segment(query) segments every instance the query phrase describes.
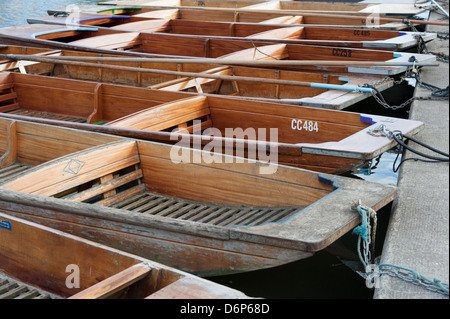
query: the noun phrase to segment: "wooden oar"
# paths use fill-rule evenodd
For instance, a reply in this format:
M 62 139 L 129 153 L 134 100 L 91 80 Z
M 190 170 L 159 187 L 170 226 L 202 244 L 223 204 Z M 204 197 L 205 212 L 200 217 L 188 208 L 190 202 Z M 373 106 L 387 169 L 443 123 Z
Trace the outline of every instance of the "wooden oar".
M 90 63 L 55 59 L 54 57 L 51 58 L 47 57 L 24 55 L 15 55 L 14 59 L 7 58 L 11 55 L 0 54 L 0 58 L 3 58 L 12 60 L 24 60 L 45 63 L 61 64 L 84 67 L 108 69 L 122 71 L 126 71 L 170 75 L 174 75 L 191 78 L 206 78 L 220 80 L 231 81 L 252 82 L 272 84 L 317 88 L 371 93 L 372 89 L 371 88 L 355 86 L 330 84 L 326 83 L 318 83 L 310 82 L 260 78 L 254 77 L 232 76 L 203 73 L 175 71 L 122 66 Z
M 89 57 L 55 56 L 51 59 L 56 62 L 45 61 L 49 63 L 62 63 L 62 61 L 103 62 L 125 62 L 148 63 L 180 63 L 203 64 L 230 65 L 253 66 L 268 66 L 272 67 L 283 66 L 356 66 L 379 67 L 406 66 L 439 66 L 438 62 L 402 62 L 392 61 L 388 62 L 380 61 L 340 61 L 318 60 L 242 60 L 226 59 L 204 58 L 154 58 L 132 57 Z M 36 61 L 33 55 L 0 54 L 0 59 Z

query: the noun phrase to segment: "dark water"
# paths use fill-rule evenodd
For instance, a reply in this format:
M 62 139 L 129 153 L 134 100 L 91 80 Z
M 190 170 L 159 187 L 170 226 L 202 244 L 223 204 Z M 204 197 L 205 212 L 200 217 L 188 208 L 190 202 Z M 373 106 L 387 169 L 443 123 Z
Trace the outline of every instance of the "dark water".
M 295 299 L 293 298 L 313 299 L 368 299 L 372 298 L 373 292 L 366 287 L 364 279 L 351 269 L 360 266 L 356 251 L 357 237 L 351 234 L 347 234 L 338 241 L 339 251 L 345 255 L 345 261 L 337 256 L 335 252 L 322 251 L 312 257 L 282 266 L 270 269 L 219 277 L 207 278 L 219 283 L 239 290 L 253 297 Z M 73 4 L 95 4 L 102 1 L 84 0 L 30 0 L 26 1 L 12 0 L 0 0 L 0 27 L 27 24 L 26 19 L 46 15 L 46 10 L 64 7 Z M 392 166 L 396 153 L 384 153 L 380 159 L 372 164 L 372 169 L 369 175 L 358 172 L 350 175 L 351 178 L 359 178 L 375 182 L 392 185 L 397 185 L 397 174 L 393 173 Z M 353 106 L 346 110 L 351 111 L 407 118 L 407 111 L 402 111 L 393 113 L 386 110 L 372 99 L 368 99 Z M 377 246 L 377 254 L 380 255 L 391 209 L 391 204 L 378 212 Z M 386 91 L 386 99 L 398 105 L 412 95 L 412 88 L 400 87 Z

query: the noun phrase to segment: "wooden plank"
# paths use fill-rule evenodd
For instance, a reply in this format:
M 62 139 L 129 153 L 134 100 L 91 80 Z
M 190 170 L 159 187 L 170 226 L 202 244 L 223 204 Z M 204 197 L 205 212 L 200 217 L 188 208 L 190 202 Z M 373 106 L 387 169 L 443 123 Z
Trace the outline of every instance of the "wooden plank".
M 262 32 L 248 36 L 247 37 L 247 38 L 256 39 L 300 39 L 305 38 L 305 28 L 303 27 L 291 27 L 287 28 L 281 28 L 268 31 Z
M 178 19 L 179 17 L 179 10 L 177 9 L 165 9 L 167 10 L 162 10 L 150 11 L 137 14 L 133 15 L 136 17 L 150 18 L 161 19 Z
M 103 116 L 102 99 L 101 93 L 102 91 L 102 83 L 98 83 L 95 88 L 94 91 L 94 96 L 93 111 L 87 118 L 86 122 L 90 124 L 90 123 L 94 123 L 102 120 Z
M 228 171 L 214 171 L 215 178 L 211 179 L 212 167 L 203 167 L 192 164 L 177 165 L 173 166 L 170 161 L 145 156 L 141 157 L 141 165 L 145 177 L 148 170 L 152 170 L 152 180 L 147 180 L 148 190 L 156 192 L 163 192 L 170 196 L 175 196 L 201 202 L 205 200 L 205 194 L 208 193 L 208 201 L 213 204 L 226 205 L 238 205 L 243 202 L 250 206 L 283 206 L 308 205 L 313 201 L 317 200 L 326 195 L 327 191 L 316 189 L 299 188 L 293 193 L 292 188 L 287 189 L 285 184 L 267 180 L 263 183 L 259 178 L 243 176 L 234 172 Z M 168 170 L 170 165 L 174 178 L 169 180 L 164 178 L 161 173 Z M 277 189 L 277 193 L 269 198 L 263 194 L 270 189 Z M 217 189 L 214 185 L 219 178 L 222 182 L 221 189 Z M 190 182 L 193 178 L 197 181 L 195 189 L 190 186 Z M 245 190 L 238 186 L 248 183 Z M 216 189 L 212 194 L 211 189 Z M 237 193 L 236 189 L 241 189 Z
M 38 125 L 33 123 L 17 121 L 18 149 L 18 158 L 20 162 L 35 165 L 72 153 L 94 146 L 120 140 L 121 138 L 115 137 L 111 135 L 97 134 L 78 130 L 66 129 L 55 126 L 47 125 Z
M 279 17 L 273 18 L 259 22 L 262 24 L 303 24 L 303 16 L 281 16 Z
M 108 206 L 112 205 L 117 201 L 119 201 L 127 198 L 136 194 L 138 194 L 142 192 L 146 189 L 146 185 L 145 184 L 141 184 L 139 185 L 134 187 L 127 190 L 114 195 L 97 202 L 96 201 L 96 205 Z
M 163 105 L 139 112 L 130 115 L 107 124 L 109 126 L 115 126 L 139 129 L 156 130 L 160 130 L 168 128 L 209 113 L 207 102 L 207 98 L 199 95 L 198 97 L 190 98 L 164 104 Z
M 118 30 L 130 31 L 147 32 L 168 32 L 170 29 L 170 20 L 164 19 L 157 19 L 155 20 L 147 20 L 134 22 L 126 23 L 111 27 L 111 29 Z
M 0 108 L 0 112 L 8 112 L 13 111 L 19 109 L 19 104 L 17 103 L 13 103 L 8 105 L 2 106 Z
M 50 196 L 105 175 L 116 171 L 121 168 L 130 166 L 139 162 L 137 155 L 137 149 L 134 142 L 128 141 L 124 142 L 113 143 L 93 149 L 89 152 L 82 152 L 74 153 L 62 158 L 48 162 L 46 170 L 37 170 L 23 177 L 23 183 L 18 180 L 10 183 L 11 189 Z M 102 164 L 100 168 L 98 158 L 102 158 Z M 25 180 L 33 181 L 30 183 Z
M 92 37 L 74 41 L 70 42 L 70 44 L 78 46 L 91 47 L 114 50 L 123 49 L 121 50 L 128 49 L 140 44 L 140 40 L 139 37 L 140 33 L 136 32 L 123 32 L 125 33 L 110 34 Z
M 6 134 L 7 148 L 5 154 L 3 154 L 0 158 L 0 168 L 8 167 L 9 166 L 15 162 L 16 162 L 17 158 L 17 126 L 15 121 L 11 121 L 9 125 L 7 127 Z
M 97 186 L 75 194 L 65 197 L 65 199 L 77 201 L 82 201 L 93 197 L 100 194 L 116 189 L 116 188 L 136 179 L 142 178 L 142 170 L 137 170 L 122 176 L 114 178 L 111 175 L 111 179 L 106 181 L 104 180 Z M 116 193 L 111 193 L 110 197 L 111 196 Z
M 130 267 L 122 271 L 115 275 L 108 278 L 103 281 L 84 290 L 68 298 L 70 299 L 103 299 L 108 297 L 128 287 L 134 283 L 140 280 L 149 275 L 152 270 L 148 265 L 142 263 Z
M 17 96 L 16 92 L 13 92 L 9 93 L 0 95 L 0 102 L 7 101 L 7 100 L 16 99 L 17 97 Z
M 289 53 L 285 44 L 273 44 L 275 45 L 270 45 L 262 47 L 245 49 L 240 51 L 227 54 L 219 57 L 222 59 L 237 60 L 281 60 L 289 57 Z

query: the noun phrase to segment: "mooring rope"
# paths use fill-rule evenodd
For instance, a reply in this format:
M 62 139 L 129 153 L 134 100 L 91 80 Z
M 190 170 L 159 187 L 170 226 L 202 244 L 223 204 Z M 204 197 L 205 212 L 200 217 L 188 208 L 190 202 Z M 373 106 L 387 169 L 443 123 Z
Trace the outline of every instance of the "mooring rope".
M 396 141 L 399 147 L 399 150 L 393 164 L 393 171 L 397 172 L 402 164 L 406 161 L 411 160 L 418 161 L 435 163 L 444 162 L 449 162 L 449 154 L 435 148 L 410 136 L 403 134 L 400 130 L 390 131 L 383 123 L 378 126 L 368 130 L 368 134 L 375 136 L 382 136 L 390 138 Z M 416 143 L 429 150 L 443 156 L 430 155 L 414 149 L 405 143 L 409 140 Z M 400 154 L 402 153 L 404 149 L 406 149 L 419 156 L 424 158 L 409 158 L 403 159 L 397 167 L 395 167 Z

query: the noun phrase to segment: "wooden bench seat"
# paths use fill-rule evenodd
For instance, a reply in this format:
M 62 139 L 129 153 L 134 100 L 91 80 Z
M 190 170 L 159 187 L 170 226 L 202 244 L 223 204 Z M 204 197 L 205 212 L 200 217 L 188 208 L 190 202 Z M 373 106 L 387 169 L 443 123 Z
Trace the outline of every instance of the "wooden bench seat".
M 8 82 L 0 84 L 0 112 L 6 112 L 18 109 L 19 105 L 17 101 L 17 95 L 15 91 L 14 93 L 14 83 L 11 81 Z
M 210 118 L 210 111 L 207 98 L 203 96 L 189 98 L 167 103 L 160 106 L 141 111 L 108 123 L 108 126 L 124 127 L 128 128 L 154 131 L 171 130 L 175 129 L 181 132 L 187 132 L 191 133 L 198 128 L 193 125 L 193 120 L 201 120 L 201 130 L 205 129 L 212 126 Z
M 60 198 L 67 198 L 77 201 L 95 202 L 100 205 L 109 205 L 109 198 L 121 193 L 119 198 L 133 195 L 135 184 L 141 192 L 145 187 L 141 182 L 142 174 L 139 168 L 139 159 L 136 143 L 127 141 L 126 143 L 114 143 L 100 147 L 94 151 L 78 156 L 76 152 L 61 160 L 49 161 L 47 169 L 32 171 L 26 176 L 32 183 L 11 182 L 15 189 L 35 194 Z

